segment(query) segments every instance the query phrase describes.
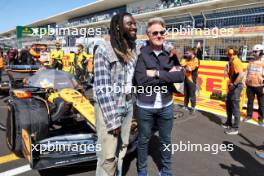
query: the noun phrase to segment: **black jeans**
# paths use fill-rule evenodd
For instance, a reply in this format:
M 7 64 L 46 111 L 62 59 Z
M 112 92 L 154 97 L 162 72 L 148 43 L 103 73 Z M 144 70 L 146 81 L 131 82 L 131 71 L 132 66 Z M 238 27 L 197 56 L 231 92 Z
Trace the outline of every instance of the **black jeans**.
M 264 101 L 263 86 L 259 87 L 255 87 L 247 86 L 247 91 L 246 89 L 248 101 L 247 104 L 247 117 L 250 117 L 251 119 L 253 112 L 253 107 L 255 95 L 257 96 L 258 103 L 259 109 L 258 108 L 259 117 L 258 115 L 259 120 L 263 120 L 264 108 Z
M 235 129 L 238 129 L 240 121 L 240 100 L 241 92 L 243 88 L 243 86 L 240 82 L 234 89 L 229 91 L 227 95 L 226 103 L 227 119 L 226 123 L 229 127 L 230 126 Z M 235 120 L 233 124 L 232 123 L 232 115 L 234 115 Z
M 184 84 L 184 106 L 187 107 L 188 107 L 189 101 L 191 101 L 191 107 L 195 108 L 196 104 L 196 94 L 195 96 L 196 88 L 196 83 L 194 83 L 187 79 L 185 79 Z

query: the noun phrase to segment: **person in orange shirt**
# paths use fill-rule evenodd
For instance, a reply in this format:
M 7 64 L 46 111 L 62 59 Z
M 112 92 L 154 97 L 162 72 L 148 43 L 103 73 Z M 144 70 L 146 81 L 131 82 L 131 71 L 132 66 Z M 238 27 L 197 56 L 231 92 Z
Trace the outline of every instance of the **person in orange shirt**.
M 196 101 L 196 94 L 195 96 L 196 89 L 196 85 L 198 73 L 199 64 L 199 60 L 196 56 L 196 49 L 192 48 L 188 48 L 185 55 L 185 59 L 182 59 L 181 62 L 181 66 L 184 67 L 185 71 L 184 90 L 184 109 L 187 110 L 188 108 L 189 101 L 191 101 L 191 107 L 190 112 L 192 115 L 195 111 Z
M 1 47 L 0 49 L 0 83 L 2 80 L 2 72 L 4 68 L 4 62 L 3 51 Z
M 227 51 L 227 56 L 229 59 L 229 67 L 228 74 L 230 81 L 229 85 L 227 86 L 229 87 L 226 100 L 226 106 L 227 118 L 226 122 L 222 124 L 222 127 L 226 129 L 225 133 L 231 135 L 237 135 L 238 133 L 238 129 L 240 121 L 240 100 L 241 92 L 243 88 L 242 80 L 243 78 L 243 66 L 241 60 L 238 58 L 237 53 L 238 52 L 231 48 L 230 47 Z M 232 123 L 232 115 L 234 115 L 235 119 L 234 123 Z

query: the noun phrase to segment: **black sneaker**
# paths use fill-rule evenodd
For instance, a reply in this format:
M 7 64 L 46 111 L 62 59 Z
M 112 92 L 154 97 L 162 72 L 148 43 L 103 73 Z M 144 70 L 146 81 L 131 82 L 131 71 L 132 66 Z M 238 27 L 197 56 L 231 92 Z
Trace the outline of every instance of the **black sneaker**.
M 243 122 L 247 122 L 247 121 L 251 120 L 251 117 L 247 117 L 243 119 Z
M 225 129 L 229 129 L 231 126 L 226 123 L 223 123 L 221 126 Z
M 230 129 L 225 131 L 226 134 L 231 135 L 237 135 L 238 133 L 238 129 L 230 128 Z

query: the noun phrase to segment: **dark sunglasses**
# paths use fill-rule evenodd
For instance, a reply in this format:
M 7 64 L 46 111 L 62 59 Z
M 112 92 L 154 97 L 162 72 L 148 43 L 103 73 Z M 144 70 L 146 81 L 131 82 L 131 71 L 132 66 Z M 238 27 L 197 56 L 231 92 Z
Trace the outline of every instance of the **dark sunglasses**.
M 165 35 L 166 31 L 164 30 L 162 31 L 155 31 L 151 33 L 153 36 L 158 36 L 159 33 L 161 36 Z

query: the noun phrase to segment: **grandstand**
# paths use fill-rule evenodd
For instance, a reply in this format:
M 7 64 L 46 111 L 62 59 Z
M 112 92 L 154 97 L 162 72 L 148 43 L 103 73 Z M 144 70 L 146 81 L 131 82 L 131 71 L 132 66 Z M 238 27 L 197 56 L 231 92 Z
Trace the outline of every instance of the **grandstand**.
M 167 28 L 176 28 L 185 27 L 192 28 L 200 28 L 201 30 L 217 28 L 233 28 L 233 35 L 224 35 L 216 37 L 201 35 L 196 33 L 182 36 L 178 35 L 172 35 L 168 39 L 175 43 L 176 47 L 183 52 L 186 47 L 191 46 L 195 46 L 197 42 L 201 43 L 204 49 L 203 59 L 218 60 L 224 60 L 225 48 L 230 46 L 245 50 L 252 47 L 256 43 L 264 43 L 264 4 L 263 0 L 140 0 L 124 0 L 120 1 L 116 0 L 102 0 L 50 17 L 38 21 L 28 25 L 30 27 L 45 27 L 49 26 L 63 28 L 79 28 L 86 27 L 101 28 L 103 32 L 102 35 L 106 35 L 110 20 L 114 14 L 126 11 L 132 13 L 137 20 L 138 26 L 138 39 L 145 39 L 146 23 L 150 17 L 159 16 L 164 18 L 167 24 Z M 44 42 L 52 44 L 59 36 L 30 37 L 16 38 L 16 29 L 12 29 L 0 34 L 0 43 L 7 43 L 14 46 L 17 43 L 22 43 L 22 46 L 28 45 L 35 42 Z M 81 36 L 60 36 L 59 39 L 63 39 L 65 47 L 69 47 L 74 46 L 76 42 Z M 96 36 L 90 35 L 86 35 L 87 41 Z

